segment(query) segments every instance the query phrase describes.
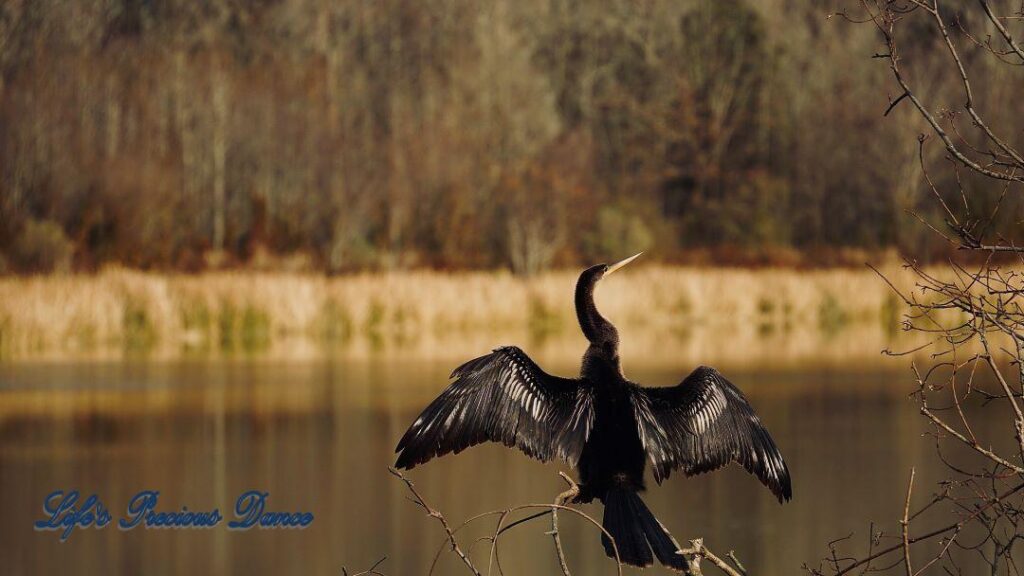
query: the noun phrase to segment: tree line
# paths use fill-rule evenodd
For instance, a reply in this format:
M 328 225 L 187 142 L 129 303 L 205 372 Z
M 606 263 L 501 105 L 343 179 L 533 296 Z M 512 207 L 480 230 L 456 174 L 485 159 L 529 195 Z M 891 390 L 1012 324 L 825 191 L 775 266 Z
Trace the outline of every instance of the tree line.
M 610 258 L 654 247 L 664 260 L 828 262 L 847 250 L 899 250 L 941 255 L 944 245 L 908 221 L 907 207 L 940 219 L 921 176 L 918 145 L 906 132 L 923 130 L 919 117 L 898 104 L 884 117 L 890 102 L 878 89 L 889 76 L 884 61 L 868 58 L 878 45 L 870 31 L 829 20 L 830 3 L 795 0 L 585 1 L 333 0 L 37 0 L 0 3 L 0 271 L 92 270 L 110 262 L 145 268 L 188 270 L 227 265 L 306 266 L 333 272 L 414 267 L 511 269 L 519 273 Z M 996 121 L 1013 119 L 1022 82 L 980 59 L 966 61 L 980 88 L 976 97 Z M 907 69 L 938 95 L 947 77 L 929 75 L 940 64 L 933 28 L 907 31 Z M 1016 223 L 1024 212 L 1020 199 L 1004 199 L 996 218 Z M 953 34 L 985 38 L 985 21 L 966 19 Z M 970 196 L 980 212 L 999 201 L 998 190 Z M 928 162 L 944 162 L 939 148 L 926 152 Z M 962 102 L 942 102 L 954 116 Z

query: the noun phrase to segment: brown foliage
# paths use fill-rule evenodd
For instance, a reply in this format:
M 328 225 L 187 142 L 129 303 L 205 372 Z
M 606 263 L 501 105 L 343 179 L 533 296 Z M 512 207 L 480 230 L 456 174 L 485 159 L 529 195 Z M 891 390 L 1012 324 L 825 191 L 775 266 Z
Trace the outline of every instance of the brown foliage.
M 870 33 L 837 27 L 818 4 L 779 0 L 710 2 L 500 2 L 486 5 L 440 0 L 409 2 L 114 2 L 104 6 L 44 0 L 0 6 L 0 251 L 10 260 L 11 241 L 29 219 L 58 223 L 75 244 L 75 265 L 90 270 L 112 261 L 147 267 L 195 269 L 210 251 L 227 264 L 245 265 L 259 249 L 276 255 L 305 254 L 326 272 L 429 266 L 452 268 L 508 267 L 528 274 L 552 265 L 618 258 L 626 246 L 652 243 L 667 260 L 678 260 L 687 251 L 733 246 L 745 252 L 811 253 L 843 248 L 933 251 L 936 241 L 906 225 L 905 208 L 920 208 L 925 218 L 942 218 L 921 199 L 926 191 L 916 176 L 916 151 L 893 137 L 921 122 L 901 106 L 883 119 L 887 99 L 875 89 L 886 71 L 860 56 L 873 48 Z M 1021 81 L 968 58 L 978 82 L 993 80 L 976 98 L 987 105 L 1008 100 L 1022 88 Z M 921 26 L 908 41 L 917 76 L 934 78 L 936 34 Z M 1021 218 L 1024 203 L 1010 199 L 999 212 L 1005 223 Z M 979 190 L 971 201 L 991 206 L 998 195 Z

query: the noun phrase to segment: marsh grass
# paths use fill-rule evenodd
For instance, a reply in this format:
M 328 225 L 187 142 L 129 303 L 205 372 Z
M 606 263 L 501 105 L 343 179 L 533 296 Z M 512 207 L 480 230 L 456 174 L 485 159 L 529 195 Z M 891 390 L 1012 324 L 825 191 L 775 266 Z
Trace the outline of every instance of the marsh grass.
M 5 358 L 120 350 L 127 353 L 202 354 L 262 353 L 296 339 L 333 349 L 380 351 L 401 347 L 446 353 L 454 351 L 446 342 L 488 340 L 495 334 L 524 334 L 529 342 L 542 343 L 567 339 L 579 348 L 572 297 L 577 271 L 555 271 L 524 280 L 503 272 L 442 272 L 419 271 L 331 277 L 299 273 L 219 272 L 194 276 L 157 274 L 111 268 L 98 274 L 0 278 L 0 354 Z M 844 343 L 874 355 L 896 332 L 904 310 L 887 286 L 871 270 L 709 269 L 653 266 L 641 266 L 603 281 L 596 296 L 601 311 L 621 328 L 624 344 L 638 342 L 641 350 L 668 344 L 703 354 L 786 354 L 781 349 L 813 350 L 829 340 L 845 341 L 852 333 L 871 344 Z M 882 271 L 900 288 L 909 288 L 910 277 L 896 265 Z

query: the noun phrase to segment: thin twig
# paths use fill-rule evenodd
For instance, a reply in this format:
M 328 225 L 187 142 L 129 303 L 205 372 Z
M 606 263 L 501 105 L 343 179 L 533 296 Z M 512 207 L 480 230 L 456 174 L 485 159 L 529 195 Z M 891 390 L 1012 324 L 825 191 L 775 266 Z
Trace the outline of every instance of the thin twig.
M 376 570 L 387 558 L 387 555 L 378 560 L 366 570 L 356 573 L 350 575 L 344 565 L 342 568 L 342 576 L 385 576 L 384 574 Z
M 907 491 L 901 524 L 902 530 L 902 536 L 903 554 L 906 576 L 913 576 L 913 571 L 911 561 L 911 556 L 909 537 L 909 510 L 913 487 L 915 472 L 915 468 L 912 466 Z
M 395 468 L 389 466 L 388 471 L 406 484 L 408 489 L 413 495 L 415 503 L 422 507 L 429 516 L 438 520 L 445 532 L 451 545 L 452 550 L 475 576 L 482 576 L 469 557 L 462 551 L 447 521 L 440 512 L 430 507 L 416 489 L 414 484 Z
M 740 569 L 738 570 L 721 558 L 714 554 L 711 550 L 706 547 L 702 538 L 690 540 L 690 547 L 684 549 L 679 552 L 689 557 L 692 565 L 692 575 L 699 576 L 702 574 L 700 567 L 700 559 L 706 559 L 722 571 L 729 576 L 744 576 L 747 574 L 745 570 L 736 558 L 734 553 L 730 551 L 729 555 Z

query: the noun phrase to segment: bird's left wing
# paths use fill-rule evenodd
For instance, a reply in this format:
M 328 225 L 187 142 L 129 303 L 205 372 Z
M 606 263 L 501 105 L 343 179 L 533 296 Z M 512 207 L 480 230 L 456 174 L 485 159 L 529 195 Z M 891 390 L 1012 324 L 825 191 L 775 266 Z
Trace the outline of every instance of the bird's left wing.
M 680 469 L 688 476 L 718 469 L 732 461 L 739 463 L 770 489 L 780 501 L 790 499 L 792 495 L 789 471 L 775 443 L 740 390 L 713 368 L 702 366 L 689 375 L 678 386 L 657 388 L 634 388 L 633 399 L 639 434 L 652 465 L 656 481 L 660 484 L 675 469 Z
M 557 457 L 575 464 L 590 432 L 594 417 L 592 390 L 587 382 L 548 375 L 517 346 L 497 348 L 491 354 L 466 362 L 452 373 L 453 383 L 423 411 L 402 438 L 395 451 L 399 453 L 396 468 L 410 468 L 439 456 L 488 441 L 500 442 L 509 447 L 516 446 L 529 456 L 545 461 Z

